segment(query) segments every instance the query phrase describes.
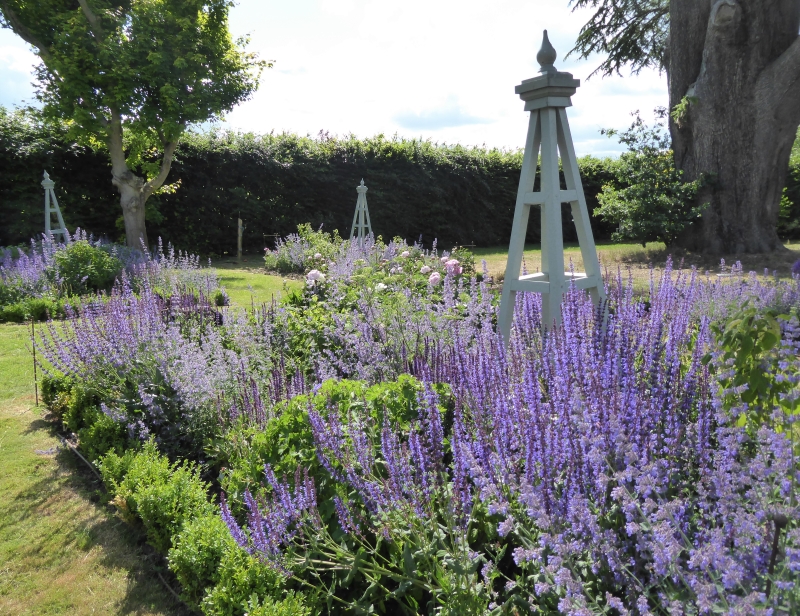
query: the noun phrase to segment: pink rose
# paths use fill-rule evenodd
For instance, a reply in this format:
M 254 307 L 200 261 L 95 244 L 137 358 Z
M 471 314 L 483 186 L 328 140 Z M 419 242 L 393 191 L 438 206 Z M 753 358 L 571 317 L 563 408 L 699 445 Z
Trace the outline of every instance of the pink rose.
M 428 280 L 429 284 L 434 285 L 438 285 L 441 281 L 441 275 L 437 272 L 433 272 L 430 276 Z
M 457 275 L 462 273 L 463 269 L 460 265 L 458 260 L 454 259 L 451 259 L 445 262 L 445 268 L 448 274 Z
M 425 265 L 420 269 L 420 273 L 423 274 L 427 274 L 431 272 L 431 267 Z

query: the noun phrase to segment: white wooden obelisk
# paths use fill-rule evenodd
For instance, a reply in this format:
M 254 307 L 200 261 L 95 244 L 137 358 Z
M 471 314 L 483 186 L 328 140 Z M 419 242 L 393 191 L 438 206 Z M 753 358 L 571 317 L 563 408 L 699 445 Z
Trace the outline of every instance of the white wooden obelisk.
M 557 55 L 549 40 L 545 29 L 542 47 L 537 56 L 542 75 L 524 81 L 514 89 L 525 103 L 525 110 L 530 112 L 529 126 L 523 160 L 498 319 L 498 329 L 508 342 L 517 292 L 534 292 L 542 294 L 542 323 L 545 329 L 561 323 L 561 299 L 572 281 L 578 289 L 588 290 L 596 303 L 606 296 L 565 107 L 572 106 L 571 98 L 581 83 L 569 73 L 558 72 L 553 65 Z M 542 265 L 540 273 L 521 275 L 521 266 L 530 210 L 531 206 L 539 206 L 541 217 L 541 241 Z M 565 272 L 561 211 L 562 202 L 570 204 L 586 272 Z M 540 191 L 533 191 L 541 149 Z M 566 190 L 561 190 L 559 174 L 559 151 L 566 184 Z
M 372 234 L 371 224 L 367 204 L 366 196 L 367 188 L 364 184 L 363 178 L 360 184 L 356 189 L 358 194 L 356 208 L 351 229 L 350 239 L 357 238 L 359 242 L 363 244 L 364 238 Z
M 45 170 L 41 184 L 45 191 L 45 233 L 48 237 L 60 235 L 63 243 L 67 242 L 69 237 L 67 231 L 54 191 L 54 181 L 50 179 L 49 175 Z M 58 227 L 52 229 L 52 222 L 51 218 L 52 214 L 56 214 Z

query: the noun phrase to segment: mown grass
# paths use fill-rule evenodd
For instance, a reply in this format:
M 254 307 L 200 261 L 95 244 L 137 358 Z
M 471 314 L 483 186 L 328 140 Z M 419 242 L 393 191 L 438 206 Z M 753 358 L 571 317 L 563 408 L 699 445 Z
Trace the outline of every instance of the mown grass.
M 232 305 L 245 308 L 279 299 L 292 289 L 301 288 L 303 283 L 299 280 L 286 278 L 280 276 L 267 274 L 260 262 L 255 257 L 250 257 L 241 264 L 226 260 L 222 260 L 212 263 L 220 278 L 220 283 L 225 289 L 231 299 Z
M 107 503 L 99 483 L 68 449 L 61 447 L 52 423 L 45 420 L 45 412 L 34 404 L 32 361 L 28 348 L 29 330 L 25 325 L 0 325 L 0 470 L 0 615 L 60 615 L 107 614 L 174 615 L 186 613 L 180 602 L 173 598 L 154 572 L 160 561 L 142 542 L 140 533 L 117 518 Z
M 790 278 L 792 264 L 800 258 L 800 243 L 786 243 L 787 252 L 781 253 L 742 255 L 724 255 L 720 257 L 711 257 L 679 250 L 668 250 L 663 243 L 649 243 L 644 247 L 639 244 L 616 244 L 608 242 L 598 242 L 597 249 L 601 265 L 614 273 L 620 267 L 627 276 L 629 270 L 637 286 L 648 283 L 652 267 L 657 272 L 663 269 L 668 258 L 672 257 L 674 268 L 685 268 L 696 267 L 700 273 L 720 274 L 720 259 L 724 257 L 727 267 L 740 260 L 745 271 L 755 271 L 761 274 L 766 269 L 783 278 Z M 481 259 L 486 260 L 489 273 L 497 280 L 501 280 L 505 273 L 507 257 L 507 246 L 473 249 L 476 261 L 476 266 L 480 272 Z M 524 256 L 524 266 L 530 274 L 541 270 L 541 246 L 532 244 L 525 247 Z M 578 244 L 565 244 L 565 265 L 568 270 L 571 262 L 576 271 L 583 271 L 583 261 Z

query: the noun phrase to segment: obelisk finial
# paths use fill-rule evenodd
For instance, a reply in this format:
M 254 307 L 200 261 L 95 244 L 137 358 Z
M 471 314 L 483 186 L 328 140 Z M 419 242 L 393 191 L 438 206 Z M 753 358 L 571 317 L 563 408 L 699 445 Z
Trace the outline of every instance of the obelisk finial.
M 553 66 L 558 54 L 550 42 L 548 37 L 547 30 L 544 31 L 542 46 L 537 55 L 537 60 L 540 65 L 540 73 L 548 74 L 549 73 L 556 73 L 557 69 Z

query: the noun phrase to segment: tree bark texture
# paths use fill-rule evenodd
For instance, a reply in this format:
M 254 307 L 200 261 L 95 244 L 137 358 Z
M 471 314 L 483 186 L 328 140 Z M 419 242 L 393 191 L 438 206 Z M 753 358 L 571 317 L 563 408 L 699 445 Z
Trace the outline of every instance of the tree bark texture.
M 140 249 L 149 247 L 146 229 L 145 214 L 146 201 L 156 190 L 162 186 L 168 175 L 177 145 L 177 139 L 165 143 L 161 166 L 157 176 L 147 181 L 133 173 L 128 167 L 124 151 L 122 116 L 118 111 L 112 109 L 110 114 L 111 118 L 106 127 L 108 132 L 108 145 L 112 166 L 112 182 L 119 192 L 125 227 L 127 247 Z
M 776 231 L 782 189 L 786 181 L 789 159 L 800 117 L 800 0 L 670 0 L 670 37 L 666 59 L 671 110 L 687 96 L 689 103 L 684 117 L 669 122 L 676 165 L 689 181 L 705 176 L 707 185 L 698 193 L 698 202 L 709 204 L 701 220 L 689 227 L 677 243 L 684 248 L 711 254 L 761 253 L 784 250 Z

